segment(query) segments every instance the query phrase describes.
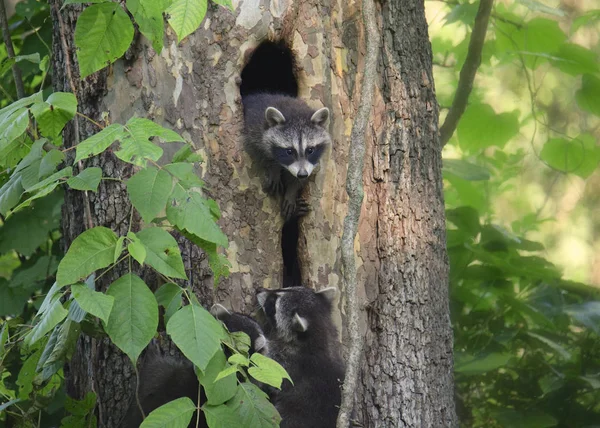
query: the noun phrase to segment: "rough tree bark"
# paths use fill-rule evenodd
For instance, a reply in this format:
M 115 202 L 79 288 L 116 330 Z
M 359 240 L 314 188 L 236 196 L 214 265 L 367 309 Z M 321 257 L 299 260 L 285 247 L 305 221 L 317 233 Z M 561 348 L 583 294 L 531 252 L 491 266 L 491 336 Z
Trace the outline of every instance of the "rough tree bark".
M 157 54 L 145 39 L 138 37 L 124 59 L 81 82 L 78 78 L 73 39 L 76 18 L 82 7 L 71 5 L 59 12 L 61 0 L 51 0 L 54 25 L 54 89 L 71 90 L 65 70 L 67 45 L 81 112 L 97 121 L 107 111 L 112 122 L 123 123 L 133 115 L 150 118 L 180 132 L 206 160 L 198 171 L 222 211 L 221 227 L 230 239 L 228 255 L 233 273 L 214 290 L 203 252 L 181 239 L 189 282 L 204 305 L 219 301 L 238 311 L 250 311 L 256 286 L 279 287 L 282 279 L 279 204 L 261 192 L 260 178 L 241 148 L 241 108 L 238 83 L 246 52 L 267 36 L 287 37 L 300 58 L 301 94 L 313 107 L 329 106 L 333 117 L 329 127 L 335 143 L 305 192 L 314 210 L 301 223 L 300 252 L 305 282 L 311 287 L 342 286 L 340 243 L 348 199 L 344 189 L 350 132 L 358 104 L 364 56 L 364 32 L 359 1 L 303 0 L 234 0 L 235 13 L 211 5 L 201 28 L 178 45 L 171 29 L 166 32 L 165 49 Z M 356 242 L 359 294 L 364 303 L 361 320 L 365 343 L 357 417 L 365 427 L 428 426 L 456 426 L 452 389 L 452 340 L 449 317 L 440 149 L 437 134 L 437 111 L 431 67 L 431 53 L 422 0 L 389 0 L 378 6 L 381 43 L 376 92 L 366 142 L 365 196 Z M 67 372 L 69 394 L 79 397 L 91 389 L 97 393 L 100 426 L 113 427 L 125 410 L 131 397 L 134 374 L 128 359 L 109 344 L 83 338 Z M 88 196 L 93 225 L 104 225 L 123 234 L 129 226 L 130 211 L 123 183 L 104 180 L 97 193 Z M 84 229 L 84 196 L 78 192 L 67 192 L 63 215 L 63 232 L 66 246 Z M 105 176 L 129 177 L 134 171 L 109 153 L 89 161 L 103 168 Z M 98 130 L 81 119 L 79 132 L 82 139 Z M 63 135 L 67 147 L 76 143 L 72 125 Z M 335 317 L 341 327 L 344 315 L 340 309 Z M 102 279 L 101 289 L 117 276 Z M 178 148 L 166 146 L 166 157 Z M 338 307 L 343 308 L 343 289 Z

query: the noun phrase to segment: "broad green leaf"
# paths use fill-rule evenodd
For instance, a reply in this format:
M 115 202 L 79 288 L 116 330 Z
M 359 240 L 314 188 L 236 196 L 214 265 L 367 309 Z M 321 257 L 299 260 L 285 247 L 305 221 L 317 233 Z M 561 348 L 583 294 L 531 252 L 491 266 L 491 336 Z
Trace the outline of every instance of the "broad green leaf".
M 29 193 L 37 191 L 43 189 L 52 185 L 53 184 L 58 184 L 58 181 L 64 178 L 72 176 L 72 167 L 67 167 L 53 174 L 41 181 L 32 186 L 28 186 L 25 190 Z
M 163 46 L 164 29 L 163 14 L 165 6 L 163 0 L 155 0 L 151 1 L 143 0 L 127 0 L 126 5 L 128 10 L 133 16 L 135 21 L 138 25 L 141 33 L 152 42 L 152 46 L 159 55 L 162 50 Z
M 181 186 L 177 185 L 174 188 L 167 205 L 167 217 L 169 221 L 181 230 L 185 230 L 203 240 L 223 246 L 227 246 L 228 242 L 226 237 L 215 222 L 206 200 L 198 192 L 192 191 L 185 191 Z
M 594 52 L 581 46 L 576 44 L 565 43 L 560 46 L 559 51 L 554 54 L 552 64 L 564 72 L 573 75 L 577 75 L 589 73 L 591 74 L 599 72 L 598 57 Z
M 106 323 L 108 321 L 113 305 L 115 299 L 111 296 L 103 293 L 90 290 L 87 286 L 79 284 L 73 284 L 71 288 L 74 298 L 85 311 L 101 319 Z
M 182 304 L 182 296 L 183 290 L 177 284 L 171 283 L 166 283 L 159 288 L 155 293 L 156 299 L 159 305 L 163 306 L 165 309 L 165 323 L 169 323 L 168 322 L 171 316 L 181 308 Z
M 124 247 L 124 242 L 125 238 L 124 236 L 120 236 L 117 241 L 114 254 L 113 263 L 116 263 L 118 260 L 123 251 Z
M 540 158 L 553 168 L 563 172 L 573 173 L 585 179 L 592 174 L 600 162 L 600 146 L 597 146 L 594 137 L 590 135 L 582 135 L 575 139 L 570 141 L 562 138 L 556 138 L 548 140 L 544 146 L 540 154 Z
M 215 378 L 215 382 L 219 381 L 228 377 L 238 372 L 238 366 L 236 365 L 230 365 L 218 373 Z
M 61 321 L 66 318 L 68 311 L 63 306 L 59 298 L 55 298 L 49 306 L 48 310 L 43 313 L 39 321 L 36 325 L 25 337 L 25 343 L 27 346 L 31 346 L 43 337 L 55 327 Z
M 468 106 L 457 127 L 457 134 L 460 148 L 466 152 L 471 153 L 475 153 L 485 148 L 492 146 L 502 147 L 519 132 L 518 112 L 496 114 L 490 105 L 484 104 Z
M 142 243 L 138 240 L 133 240 L 128 244 L 127 248 L 130 255 L 141 265 L 143 265 L 146 258 L 146 249 Z
M 5 346 L 8 340 L 9 336 L 9 328 L 7 323 L 3 323 L 2 328 L 0 332 L 0 360 L 4 359 L 5 353 L 6 355 L 6 350 Z
M 479 232 L 481 228 L 479 221 L 479 214 L 474 208 L 466 206 L 446 211 L 446 219 L 451 222 L 460 229 L 468 233 L 469 236 L 476 236 Z
M 293 383 L 285 369 L 277 362 L 259 353 L 254 353 L 251 357 L 251 361 L 255 364 L 248 369 L 248 373 L 257 380 L 279 389 L 280 390 L 283 379 L 287 379 Z
M 198 378 L 204 389 L 207 399 L 207 405 L 218 405 L 226 402 L 236 394 L 237 384 L 237 379 L 235 374 L 230 375 L 217 381 L 215 379 L 220 372 L 227 367 L 227 361 L 222 351 L 217 351 L 208 364 L 205 371 L 199 373 Z
M 600 334 L 600 301 L 590 301 L 579 304 L 570 305 L 565 308 L 565 312 L 583 325 L 597 334 Z
M 232 0 L 212 0 L 213 2 L 214 3 L 225 7 L 231 10 L 232 12 L 234 9 L 233 5 L 231 1 Z
M 167 202 L 173 186 L 171 177 L 168 172 L 152 167 L 148 167 L 141 170 L 133 176 L 127 182 L 127 190 L 131 201 L 133 205 L 139 212 L 145 222 L 149 223 L 163 211 L 166 207 Z
M 549 414 L 536 410 L 520 412 L 507 408 L 509 409 L 504 409 L 494 412 L 495 419 L 502 425 L 499 426 L 514 428 L 546 428 L 553 427 L 558 425 L 558 420 Z
M 249 358 L 243 355 L 239 354 L 232 354 L 227 360 L 230 364 L 246 366 L 246 367 L 250 365 L 250 361 Z
M 33 380 L 35 376 L 37 364 L 41 356 L 43 350 L 44 349 L 40 347 L 39 349 L 28 357 L 23 364 L 19 372 L 16 383 L 19 387 L 19 391 L 18 396 L 22 399 L 28 399 L 29 394 L 32 392 L 34 385 Z
M 215 243 L 205 241 L 192 234 L 183 231 L 183 235 L 192 242 L 204 250 L 208 257 L 209 265 L 213 273 L 213 285 L 216 287 L 220 278 L 223 277 L 228 277 L 230 273 L 229 268 L 232 266 L 227 257 L 219 253 Z
M 72 189 L 86 191 L 91 191 L 96 192 L 102 177 L 102 169 L 98 167 L 88 167 L 82 171 L 76 176 L 72 177 L 67 180 L 67 183 Z
M 58 332 L 56 339 L 55 346 L 52 347 L 50 354 L 42 364 L 41 371 L 41 380 L 45 381 L 58 372 L 64 365 L 67 359 L 71 357 L 76 347 L 77 341 L 81 332 L 80 324 L 69 319 L 68 319 L 54 330 Z M 38 362 L 38 372 L 40 370 Z
M 119 124 L 111 124 L 96 134 L 79 143 L 76 148 L 75 164 L 80 160 L 102 153 L 115 141 L 123 138 L 125 134 L 123 126 Z
M 455 365 L 455 372 L 463 374 L 476 374 L 485 373 L 505 366 L 512 357 L 513 359 L 513 355 L 506 353 L 503 354 L 499 353 L 493 353 L 475 358 L 465 361 L 457 361 Z
M 68 318 L 76 323 L 81 323 L 84 319 L 87 313 L 71 295 L 71 303 L 69 307 L 69 311 Z M 85 281 L 85 285 L 89 290 L 95 291 L 95 280 L 96 276 L 93 272 Z
M 60 163 L 64 161 L 65 157 L 64 153 L 62 151 L 55 149 L 51 149 L 42 159 L 39 166 L 38 175 L 38 180 L 42 180 L 55 172 L 56 168 Z
M 142 423 L 139 428 L 186 428 L 190 422 L 193 414 L 196 409 L 195 403 L 187 397 L 182 397 L 167 403 L 152 411 Z
M 534 0 L 518 0 L 518 3 L 522 4 L 532 11 L 536 12 L 540 12 L 560 17 L 564 17 L 566 15 L 565 12 L 558 8 L 550 7 L 538 1 Z
M 178 245 L 175 239 L 165 230 L 157 227 L 143 229 L 137 235 L 146 250 L 146 263 L 151 266 L 159 272 L 168 277 L 174 278 L 187 279 L 185 270 Z
M 70 414 L 75 415 L 84 416 L 91 412 L 94 408 L 96 404 L 96 394 L 92 392 L 88 392 L 82 400 L 76 400 L 72 398 L 67 396 L 65 402 L 65 408 Z
M 59 286 L 57 282 L 54 282 L 50 289 L 46 295 L 40 307 L 36 316 L 41 316 L 47 311 L 48 311 L 53 303 L 60 298 L 59 294 L 58 294 L 63 287 Z
M 133 39 L 134 29 L 130 19 L 119 3 L 108 2 L 90 6 L 83 11 L 77 20 L 74 39 L 78 49 L 77 56 L 82 79 L 105 67 L 122 56 L 129 47 Z
M 24 190 L 22 183 L 22 179 L 21 175 L 17 174 L 13 174 L 9 181 L 4 184 L 0 189 L 0 214 L 5 215 L 15 206 L 17 205 L 19 201 Z
M 134 365 L 142 351 L 148 344 L 156 332 L 158 324 L 158 308 L 156 300 L 148 287 L 138 276 L 131 274 L 126 274 L 111 284 L 106 293 L 114 298 L 114 303 L 108 323 L 103 323 L 105 330 L 115 345 L 130 357 Z
M 468 181 L 484 181 L 490 179 L 490 172 L 486 168 L 466 161 L 461 159 L 443 159 L 443 174 L 451 174 Z
M 553 350 L 563 358 L 569 360 L 567 359 L 571 359 L 571 354 L 562 346 L 558 343 L 554 341 L 543 335 L 539 334 L 530 331 L 526 333 L 532 337 L 540 341 L 545 344 Z
M 582 85 L 580 90 L 576 92 L 575 96 L 578 106 L 583 110 L 600 117 L 600 78 L 590 74 L 584 74 L 582 78 Z
M 576 32 L 580 28 L 594 22 L 600 21 L 600 9 L 594 9 L 590 10 L 574 19 L 572 23 L 571 30 L 572 33 Z
M 19 316 L 23 311 L 24 306 L 29 298 L 31 293 L 26 289 L 19 287 L 12 288 L 4 278 L 0 278 L 0 316 Z
M 17 110 L 22 111 L 22 107 L 26 107 L 34 103 L 43 101 L 42 92 L 40 91 L 28 97 L 22 98 L 12 103 L 0 110 L 0 130 L 8 124 L 8 118 L 13 115 Z
M 113 263 L 117 238 L 116 234 L 111 230 L 105 227 L 99 226 L 85 231 L 74 240 L 58 267 L 57 278 L 58 284 L 62 286 L 76 283 L 82 278 L 86 277 L 93 272 L 97 270 L 108 266 Z
M 169 15 L 168 22 L 174 30 L 178 38 L 178 42 L 196 30 L 200 25 L 205 16 L 207 8 L 207 0 L 174 0 L 165 12 Z
M 200 306 L 192 305 L 188 305 L 176 312 L 170 319 L 167 324 L 167 332 L 173 341 L 186 357 L 203 371 L 205 370 L 209 362 L 213 356 L 220 348 L 220 341 L 227 337 L 221 323 L 211 316 L 210 313 Z
M 39 360 L 37 364 L 36 371 L 39 372 L 42 370 L 44 365 L 50 356 L 56 345 L 60 330 L 60 326 L 56 326 L 52 332 L 44 348 Z
M 163 127 L 150 120 L 142 118 L 131 118 L 125 126 L 126 136 L 121 140 L 120 149 L 114 154 L 125 162 L 144 167 L 146 166 L 147 160 L 158 161 L 162 155 L 163 150 L 149 139 L 153 137 L 158 137 L 167 142 L 171 142 L 184 141 L 181 137 L 173 131 Z
M 35 118 L 42 134 L 47 137 L 52 138 L 58 137 L 66 123 L 73 118 L 76 113 L 77 107 L 77 100 L 74 94 L 63 92 L 56 92 L 51 94 L 45 102 L 36 103 L 31 107 L 31 111 Z
M 14 140 L 22 135 L 26 130 L 29 124 L 29 110 L 26 108 L 22 108 L 13 112 L 12 114 L 7 116 L 0 121 L 0 148 L 3 148 L 7 146 Z
M 202 162 L 202 156 L 194 152 L 192 146 L 186 143 L 173 155 L 171 162 L 175 163 L 184 162 L 194 163 L 195 162 Z
M 273 428 L 278 427 L 281 421 L 281 417 L 275 408 L 269 401 L 266 394 L 255 385 L 248 382 L 244 382 L 239 385 L 236 395 L 224 405 L 218 406 L 203 406 L 202 408 L 205 413 L 207 421 L 210 427 L 240 427 Z
M 178 163 L 173 163 L 165 165 L 164 169 L 174 176 L 178 180 L 180 185 L 187 190 L 194 187 L 200 188 L 204 186 L 204 183 L 197 175 L 194 170 L 194 166 L 192 163 L 184 162 Z

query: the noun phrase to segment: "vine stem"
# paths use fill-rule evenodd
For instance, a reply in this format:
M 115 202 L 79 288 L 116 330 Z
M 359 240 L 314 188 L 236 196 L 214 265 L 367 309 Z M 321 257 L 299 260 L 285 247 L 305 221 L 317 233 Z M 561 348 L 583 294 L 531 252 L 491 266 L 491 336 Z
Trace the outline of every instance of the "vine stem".
M 0 4 L 0 26 L 2 27 L 2 31 L 3 37 L 7 52 L 7 56 L 11 59 L 15 58 L 15 54 L 9 29 L 5 6 L 5 2 L 3 0 Z M 13 77 L 14 77 L 17 96 L 19 99 L 24 97 L 25 95 L 21 72 L 20 68 L 15 62 L 12 66 Z
M 346 191 L 348 195 L 348 211 L 344 221 L 341 251 L 346 298 L 345 306 L 347 325 L 350 342 L 346 373 L 342 390 L 342 400 L 337 421 L 337 428 L 348 428 L 354 403 L 354 396 L 358 380 L 359 368 L 363 345 L 358 323 L 359 319 L 359 310 L 357 292 L 357 273 L 354 249 L 354 241 L 356 236 L 364 194 L 363 185 L 363 174 L 364 166 L 366 129 L 368 124 L 374 92 L 380 37 L 377 29 L 376 16 L 376 8 L 373 0 L 362 0 L 362 12 L 365 30 L 366 48 L 365 63 L 361 86 L 361 93 L 357 112 L 351 134 L 346 185 Z
M 471 93 L 476 73 L 481 63 L 481 57 L 490 16 L 494 0 L 480 0 L 478 11 L 476 15 L 474 24 L 465 61 L 461 69 L 456 93 L 449 111 L 440 130 L 440 142 L 443 147 L 452 136 L 456 129 L 458 123 L 466 108 L 470 93 Z

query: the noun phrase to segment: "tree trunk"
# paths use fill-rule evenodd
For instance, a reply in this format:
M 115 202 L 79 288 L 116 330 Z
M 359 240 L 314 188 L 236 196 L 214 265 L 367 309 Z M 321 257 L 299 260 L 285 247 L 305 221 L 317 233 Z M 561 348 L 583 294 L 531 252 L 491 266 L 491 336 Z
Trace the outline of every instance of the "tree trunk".
M 231 242 L 227 253 L 232 266 L 231 275 L 212 289 L 212 278 L 201 250 L 181 238 L 180 242 L 189 282 L 204 305 L 219 302 L 244 313 L 252 310 L 255 287 L 280 287 L 282 278 L 280 203 L 262 193 L 260 178 L 241 146 L 242 112 L 238 84 L 246 53 L 266 37 L 283 37 L 291 41 L 299 59 L 300 94 L 312 107 L 328 106 L 333 114 L 329 129 L 334 141 L 331 153 L 326 154 L 305 192 L 313 211 L 301 221 L 299 251 L 305 284 L 313 287 L 335 286 L 342 291 L 339 308 L 343 308 L 343 288 L 339 247 L 347 204 L 345 188 L 348 142 L 359 95 L 363 68 L 364 34 L 359 2 L 234 0 L 235 12 L 211 5 L 200 28 L 179 44 L 169 28 L 163 53 L 156 53 L 144 38 L 137 38 L 125 59 L 79 82 L 73 47 L 74 24 L 81 7 L 72 4 L 62 11 L 64 41 L 69 46 L 80 111 L 97 121 L 107 111 L 112 123 L 124 123 L 132 116 L 147 117 L 174 129 L 192 143 L 205 160 L 198 172 L 222 210 L 220 225 Z M 356 244 L 360 295 L 365 304 L 362 320 L 366 341 L 357 416 L 365 426 L 455 426 L 452 385 L 452 340 L 449 317 L 440 149 L 437 134 L 437 110 L 431 68 L 431 52 L 422 2 L 415 0 L 389 0 L 382 6 L 380 21 L 382 39 L 377 90 L 366 142 L 365 197 Z M 114 427 L 128 405 L 135 375 L 127 358 L 107 343 L 83 338 L 67 372 L 69 393 L 78 398 L 91 389 L 97 393 L 100 426 Z M 130 210 L 123 183 L 104 180 L 97 193 L 88 194 L 92 224 L 107 226 L 122 234 L 129 228 Z M 67 192 L 63 215 L 64 240 L 67 245 L 85 228 L 85 201 L 81 192 Z M 54 24 L 54 74 L 56 90 L 70 90 L 58 16 L 59 0 L 51 0 Z M 108 153 L 90 161 L 103 168 L 105 176 L 128 178 L 135 171 Z M 72 125 L 64 134 L 65 146 L 73 146 L 76 141 Z M 81 120 L 81 140 L 97 130 Z M 165 145 L 165 156 L 170 157 L 178 147 Z M 344 314 L 337 310 L 336 321 L 341 327 Z M 104 289 L 119 273 L 99 285 Z M 134 231 L 140 220 L 134 217 Z

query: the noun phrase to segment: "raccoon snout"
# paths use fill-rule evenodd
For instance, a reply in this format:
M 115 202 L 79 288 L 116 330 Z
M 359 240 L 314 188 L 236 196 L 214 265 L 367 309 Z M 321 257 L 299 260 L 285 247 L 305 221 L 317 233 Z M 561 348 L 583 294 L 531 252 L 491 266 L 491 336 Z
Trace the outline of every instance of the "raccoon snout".
M 307 178 L 309 175 L 309 173 L 305 170 L 301 170 L 297 172 L 297 177 L 301 179 Z

